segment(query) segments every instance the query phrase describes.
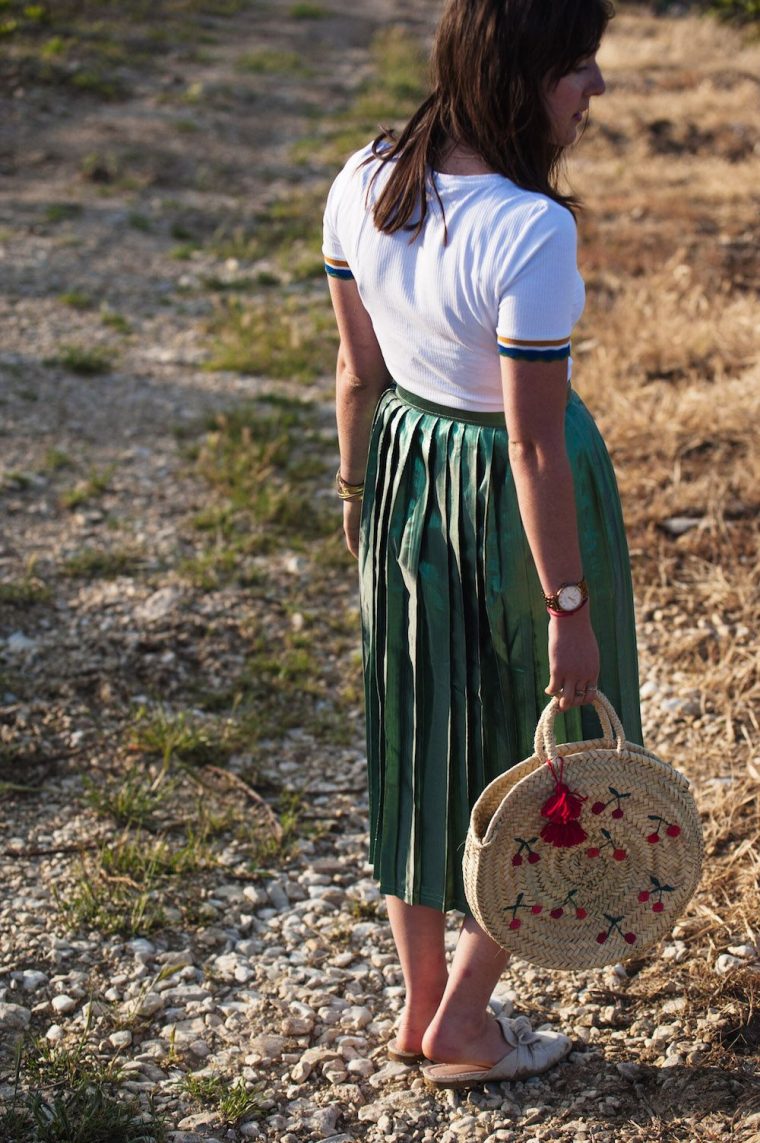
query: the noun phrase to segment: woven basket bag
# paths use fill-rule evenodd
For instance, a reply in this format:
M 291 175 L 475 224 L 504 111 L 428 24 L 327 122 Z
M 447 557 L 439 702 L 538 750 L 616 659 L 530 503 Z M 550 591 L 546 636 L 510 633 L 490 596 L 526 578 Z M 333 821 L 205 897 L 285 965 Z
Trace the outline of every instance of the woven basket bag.
M 463 862 L 465 894 L 477 922 L 499 945 L 536 965 L 570 970 L 597 967 L 635 955 L 668 934 L 698 885 L 703 855 L 701 821 L 686 777 L 638 744 L 626 741 L 622 725 L 610 702 L 599 692 L 593 700 L 605 738 L 557 746 L 553 728 L 560 704 L 553 698 L 542 713 L 536 731 L 533 756 L 511 768 L 487 786 L 473 807 Z

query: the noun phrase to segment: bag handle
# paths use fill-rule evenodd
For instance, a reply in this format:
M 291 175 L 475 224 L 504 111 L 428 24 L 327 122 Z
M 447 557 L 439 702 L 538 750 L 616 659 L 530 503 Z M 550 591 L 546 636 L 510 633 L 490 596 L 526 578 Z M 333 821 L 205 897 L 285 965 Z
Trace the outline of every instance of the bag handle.
M 553 697 L 544 709 L 537 724 L 534 742 L 534 753 L 543 761 L 557 757 L 557 745 L 554 729 L 554 722 L 559 713 L 559 698 Z M 594 706 L 600 720 L 604 738 L 614 743 L 617 750 L 621 751 L 626 740 L 623 726 L 610 700 L 599 690 L 589 702 Z

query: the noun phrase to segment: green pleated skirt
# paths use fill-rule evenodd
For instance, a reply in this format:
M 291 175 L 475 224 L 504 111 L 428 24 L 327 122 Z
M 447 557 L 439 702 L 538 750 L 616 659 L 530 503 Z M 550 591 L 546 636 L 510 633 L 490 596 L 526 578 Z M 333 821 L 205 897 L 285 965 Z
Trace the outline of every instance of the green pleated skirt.
M 503 416 L 446 410 L 393 388 L 381 397 L 374 421 L 366 476 L 359 557 L 370 806 L 370 858 L 382 891 L 411 903 L 467 912 L 461 866 L 471 807 L 484 787 L 500 773 L 532 754 L 536 722 L 548 699 L 548 620 L 541 588 L 521 521 L 508 456 L 508 438 Z M 573 473 L 584 574 L 589 585 L 592 621 L 602 654 L 599 685 L 617 709 L 629 739 L 641 742 L 635 625 L 629 559 L 617 486 L 606 447 L 584 403 L 572 392 L 566 410 L 566 442 Z M 595 711 L 588 705 L 558 718 L 556 729 L 559 742 L 600 736 Z

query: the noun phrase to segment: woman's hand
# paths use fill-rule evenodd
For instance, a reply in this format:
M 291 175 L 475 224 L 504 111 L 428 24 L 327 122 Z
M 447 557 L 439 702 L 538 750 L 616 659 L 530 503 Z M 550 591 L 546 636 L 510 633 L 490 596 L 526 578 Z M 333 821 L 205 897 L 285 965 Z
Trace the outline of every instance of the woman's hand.
M 588 702 L 595 692 L 599 670 L 599 652 L 596 638 L 591 625 L 588 605 L 576 614 L 560 617 L 549 617 L 549 650 L 550 680 L 545 693 L 559 697 L 559 709 L 563 712 Z
M 343 525 L 347 548 L 355 558 L 358 558 L 359 550 L 359 535 L 362 501 L 358 498 L 344 501 L 343 518 Z

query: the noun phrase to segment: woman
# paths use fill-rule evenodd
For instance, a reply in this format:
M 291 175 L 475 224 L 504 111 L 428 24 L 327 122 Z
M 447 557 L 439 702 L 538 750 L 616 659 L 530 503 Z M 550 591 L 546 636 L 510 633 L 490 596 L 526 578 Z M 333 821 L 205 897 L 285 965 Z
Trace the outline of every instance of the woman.
M 607 0 L 449 0 L 437 33 L 432 60 L 432 91 L 397 139 L 387 131 L 349 161 L 332 186 L 325 214 L 324 253 L 340 338 L 337 372 L 338 484 L 347 546 L 360 562 L 371 825 L 371 858 L 384 893 L 408 993 L 392 1055 L 407 1061 L 429 1059 L 424 1075 L 434 1085 L 461 1086 L 540 1073 L 570 1051 L 569 1039 L 556 1032 L 533 1033 L 524 1016 L 514 1021 L 489 1016 L 487 1004 L 508 957 L 467 915 L 450 969 L 444 955 L 445 910 L 467 911 L 460 864 L 471 806 L 488 781 L 532 752 L 533 732 L 547 693 L 560 696 L 564 741 L 597 736 L 594 710 L 586 705 L 599 680 L 633 737 L 640 732 L 634 622 L 628 559 L 614 474 L 593 420 L 569 385 L 570 333 L 582 310 L 584 290 L 576 265 L 575 201 L 557 190 L 559 161 L 584 124 L 590 101 L 605 90 L 595 55 L 611 12 Z

